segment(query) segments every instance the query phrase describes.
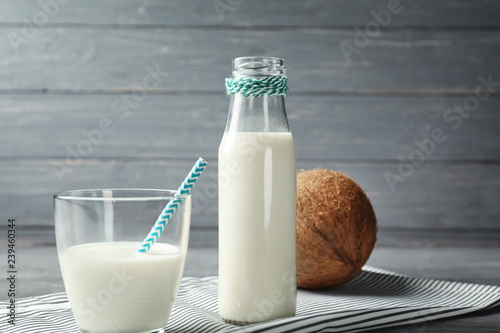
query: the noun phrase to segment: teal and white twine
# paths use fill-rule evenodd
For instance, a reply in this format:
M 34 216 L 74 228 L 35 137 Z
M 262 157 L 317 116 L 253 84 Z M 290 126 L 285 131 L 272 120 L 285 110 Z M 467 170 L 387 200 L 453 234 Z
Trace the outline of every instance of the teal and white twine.
M 200 157 L 182 184 L 176 192 L 173 199 L 168 203 L 158 218 L 152 229 L 142 243 L 137 252 L 147 253 L 153 244 L 155 243 L 169 221 L 183 201 L 183 195 L 189 195 L 194 185 L 208 164 L 204 159 Z
M 266 95 L 271 96 L 286 95 L 288 90 L 287 83 L 287 77 L 283 76 L 269 76 L 271 77 L 259 78 L 225 78 L 226 93 L 229 95 L 240 93 L 246 98 L 251 97 L 260 97 Z

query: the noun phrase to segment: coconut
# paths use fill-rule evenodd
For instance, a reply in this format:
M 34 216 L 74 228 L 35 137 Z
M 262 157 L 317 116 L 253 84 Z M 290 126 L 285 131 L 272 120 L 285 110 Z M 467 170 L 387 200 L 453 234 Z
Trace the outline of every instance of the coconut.
M 320 169 L 316 169 L 297 173 L 297 230 L 296 244 L 297 266 L 297 284 L 299 288 L 314 289 L 323 289 L 340 285 L 349 281 L 357 275 L 370 256 L 376 242 L 377 222 L 371 203 L 361 187 L 346 175 L 332 170 Z

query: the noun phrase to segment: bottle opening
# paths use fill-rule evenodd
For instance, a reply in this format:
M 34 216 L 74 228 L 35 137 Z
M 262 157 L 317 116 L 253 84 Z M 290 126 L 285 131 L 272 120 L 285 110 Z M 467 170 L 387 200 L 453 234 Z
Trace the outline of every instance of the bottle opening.
M 252 56 L 245 57 L 239 57 L 232 60 L 232 77 L 257 76 L 264 76 L 285 75 L 285 71 L 286 67 L 283 59 L 274 57 Z

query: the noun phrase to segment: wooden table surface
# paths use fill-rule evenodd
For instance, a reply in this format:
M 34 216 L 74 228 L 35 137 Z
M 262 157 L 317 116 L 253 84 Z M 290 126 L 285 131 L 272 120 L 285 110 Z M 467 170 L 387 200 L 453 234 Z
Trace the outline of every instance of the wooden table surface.
M 17 0 L 0 2 L 0 223 L 0 235 L 6 235 L 7 218 L 18 220 L 19 297 L 63 291 L 54 242 L 52 194 L 63 190 L 112 187 L 176 188 L 199 155 L 207 159 L 209 166 L 195 188 L 190 246 L 185 276 L 217 275 L 217 151 L 227 117 L 228 99 L 224 92 L 224 78 L 229 75 L 231 58 L 252 54 L 285 57 L 290 88 L 286 101 L 289 121 L 296 143 L 299 169 L 322 167 L 343 171 L 360 184 L 369 196 L 378 219 L 379 239 L 368 264 L 413 276 L 500 285 L 500 1 L 482 0 L 305 0 L 130 0 L 44 1 Z M 500 308 L 463 317 L 383 330 L 389 332 L 500 332 Z M 92 144 L 87 134 L 98 129 L 103 119 L 111 121 L 114 129 Z M 154 89 L 143 88 L 144 78 L 156 72 Z M 6 237 L 0 236 L 0 252 L 6 248 Z M 6 280 L 0 278 L 0 291 L 5 290 Z M 436 142 L 436 130 L 444 139 Z
M 373 266 L 416 277 L 440 279 L 452 281 L 500 285 L 500 242 L 497 235 L 470 232 L 466 233 L 451 233 L 447 231 L 419 232 L 408 232 L 408 230 L 392 230 L 379 233 L 376 246 L 367 264 Z M 23 297 L 65 291 L 58 264 L 54 235 L 51 230 L 21 230 L 19 232 L 19 296 Z M 419 332 L 500 332 L 500 308 L 493 309 L 464 316 L 416 324 L 376 330 L 371 332 Z M 184 276 L 200 277 L 217 275 L 218 264 L 217 251 L 217 231 L 193 227 L 190 237 L 190 245 L 186 261 Z

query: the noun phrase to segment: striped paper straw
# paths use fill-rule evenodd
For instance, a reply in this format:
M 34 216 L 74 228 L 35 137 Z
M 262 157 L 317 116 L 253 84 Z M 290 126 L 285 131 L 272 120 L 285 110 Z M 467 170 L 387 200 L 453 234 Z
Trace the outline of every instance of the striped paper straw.
M 194 185 L 207 165 L 207 163 L 204 159 L 200 157 L 182 184 L 176 192 L 173 199 L 169 201 L 167 205 L 159 216 L 155 224 L 152 228 L 147 237 L 146 237 L 137 251 L 138 253 L 140 252 L 147 253 L 163 231 L 166 225 L 183 201 L 183 198 L 178 196 L 185 195 L 189 195 Z

